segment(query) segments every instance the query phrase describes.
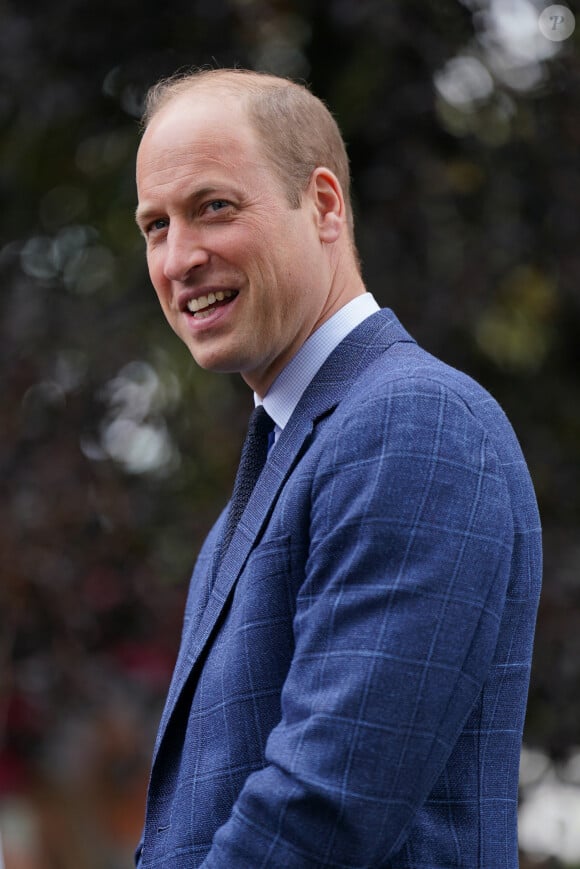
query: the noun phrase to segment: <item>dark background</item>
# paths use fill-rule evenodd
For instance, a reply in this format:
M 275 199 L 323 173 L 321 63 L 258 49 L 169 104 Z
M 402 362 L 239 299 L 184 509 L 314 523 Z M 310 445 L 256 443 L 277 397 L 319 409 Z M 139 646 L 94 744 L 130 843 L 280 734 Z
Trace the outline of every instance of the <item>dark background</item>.
M 142 243 L 134 225 L 134 161 L 143 91 L 160 76 L 189 65 L 247 66 L 306 79 L 335 113 L 350 149 L 359 246 L 367 285 L 430 351 L 474 375 L 498 397 L 517 430 L 535 482 L 545 531 L 545 583 L 539 618 L 522 769 L 522 843 L 542 867 L 580 864 L 570 811 L 580 818 L 580 633 L 578 620 L 580 552 L 580 330 L 580 24 L 571 38 L 556 43 L 542 36 L 536 23 L 545 3 L 528 0 L 186 0 L 123 0 L 0 1 L 0 239 L 2 398 L 0 409 L 2 496 L 0 502 L 0 823 L 7 869 L 115 869 L 127 866 L 141 824 L 150 750 L 179 638 L 186 584 L 196 549 L 229 493 L 252 397 L 240 379 L 200 372 L 164 322 L 146 274 Z

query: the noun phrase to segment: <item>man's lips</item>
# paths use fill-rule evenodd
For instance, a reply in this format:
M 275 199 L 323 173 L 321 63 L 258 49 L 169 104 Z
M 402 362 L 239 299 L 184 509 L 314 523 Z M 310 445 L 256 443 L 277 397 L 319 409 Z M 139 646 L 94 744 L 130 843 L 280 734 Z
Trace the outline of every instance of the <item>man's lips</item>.
M 215 308 L 228 304 L 232 299 L 238 295 L 238 291 L 230 289 L 218 289 L 210 291 L 206 294 L 188 299 L 183 306 L 183 310 L 193 315 L 194 319 L 202 319 L 210 315 Z

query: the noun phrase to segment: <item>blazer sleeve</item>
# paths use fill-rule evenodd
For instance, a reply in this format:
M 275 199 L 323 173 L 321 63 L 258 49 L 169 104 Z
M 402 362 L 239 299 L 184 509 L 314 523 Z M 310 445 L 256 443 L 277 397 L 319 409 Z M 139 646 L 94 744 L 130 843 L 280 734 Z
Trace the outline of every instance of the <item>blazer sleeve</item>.
M 228 822 L 219 829 L 203 866 L 207 869 L 381 865 L 401 847 L 416 814 L 440 776 L 489 671 L 496 645 L 509 576 L 514 530 L 506 477 L 484 428 L 457 394 L 437 382 L 403 380 L 356 403 L 356 412 L 344 413 L 339 434 L 334 420 L 328 426 L 312 477 L 309 557 L 295 615 L 295 651 L 282 694 L 282 718 L 267 740 L 267 767 L 249 776 Z

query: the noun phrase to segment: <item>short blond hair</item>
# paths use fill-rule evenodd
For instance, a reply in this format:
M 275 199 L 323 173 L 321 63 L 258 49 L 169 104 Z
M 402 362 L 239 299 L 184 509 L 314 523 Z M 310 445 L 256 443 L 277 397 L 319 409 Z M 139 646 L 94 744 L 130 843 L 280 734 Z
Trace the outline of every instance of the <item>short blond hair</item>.
M 277 172 L 286 191 L 291 207 L 298 208 L 313 171 L 320 166 L 328 168 L 336 175 L 343 192 L 349 235 L 354 248 L 354 225 L 350 193 L 350 176 L 349 163 L 345 145 L 337 123 L 326 105 L 303 85 L 274 75 L 242 69 L 200 69 L 181 73 L 161 80 L 150 88 L 146 96 L 142 122 L 144 130 L 157 113 L 174 98 L 202 87 L 220 89 L 245 101 L 249 119 L 260 139 L 266 156 Z

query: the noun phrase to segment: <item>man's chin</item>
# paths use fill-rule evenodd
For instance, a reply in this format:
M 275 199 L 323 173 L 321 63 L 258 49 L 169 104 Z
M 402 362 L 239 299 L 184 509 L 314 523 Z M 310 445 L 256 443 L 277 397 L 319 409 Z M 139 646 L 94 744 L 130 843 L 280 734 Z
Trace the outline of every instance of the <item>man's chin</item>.
M 245 366 L 243 361 L 232 357 L 228 355 L 218 354 L 212 354 L 201 352 L 196 348 L 195 350 L 190 347 L 188 347 L 194 360 L 199 367 L 206 371 L 223 374 L 242 374 Z
M 191 342 L 185 341 L 187 346 L 194 360 L 199 367 L 206 371 L 218 374 L 233 374 L 240 375 L 251 389 L 263 396 L 273 378 L 269 376 L 271 367 L 265 364 L 259 365 L 254 358 L 238 353 L 210 352 L 208 348 L 192 347 Z

